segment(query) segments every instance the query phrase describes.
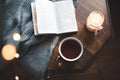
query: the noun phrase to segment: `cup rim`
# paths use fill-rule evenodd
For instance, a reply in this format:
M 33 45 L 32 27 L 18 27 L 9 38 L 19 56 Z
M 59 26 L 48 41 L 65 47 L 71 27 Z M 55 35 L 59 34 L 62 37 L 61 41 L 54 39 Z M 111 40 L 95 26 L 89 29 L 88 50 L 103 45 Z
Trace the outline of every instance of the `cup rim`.
M 67 61 L 75 61 L 79 59 L 83 54 L 83 46 L 82 42 L 78 39 L 74 37 L 69 37 L 65 38 L 60 42 L 59 47 L 59 53 L 62 58 Z M 68 40 L 73 40 L 78 42 L 81 48 L 81 50 L 79 54 L 76 58 L 71 59 L 67 58 L 64 56 L 63 55 L 61 51 L 61 47 L 64 42 Z

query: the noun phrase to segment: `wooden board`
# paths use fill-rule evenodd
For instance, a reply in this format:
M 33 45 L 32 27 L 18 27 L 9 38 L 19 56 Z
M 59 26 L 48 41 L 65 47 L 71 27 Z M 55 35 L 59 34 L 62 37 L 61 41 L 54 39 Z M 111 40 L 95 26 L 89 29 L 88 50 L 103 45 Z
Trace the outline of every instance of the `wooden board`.
M 47 69 L 48 71 L 52 71 L 56 70 L 55 71 L 60 69 L 61 70 L 68 71 L 81 70 L 87 67 L 85 66 L 88 65 L 90 61 L 98 52 L 105 44 L 110 38 L 112 34 L 112 29 L 111 20 L 109 14 L 109 9 L 107 3 L 107 1 L 105 0 L 78 0 L 78 4 L 76 10 L 76 15 L 77 23 L 79 31 L 77 33 L 67 34 L 62 34 L 60 39 L 54 49 L 53 52 L 52 56 Z M 78 61 L 70 63 L 63 60 L 61 58 L 57 59 L 59 55 L 58 50 L 59 42 L 64 38 L 69 36 L 72 36 L 77 38 L 82 41 L 82 42 L 84 46 L 84 53 L 83 55 Z M 104 29 L 98 32 L 98 35 L 95 36 L 94 33 L 91 32 L 86 29 L 86 20 L 91 11 L 100 11 L 104 14 L 105 20 L 103 24 Z M 58 65 L 60 61 L 62 65 L 60 66 L 58 66 Z

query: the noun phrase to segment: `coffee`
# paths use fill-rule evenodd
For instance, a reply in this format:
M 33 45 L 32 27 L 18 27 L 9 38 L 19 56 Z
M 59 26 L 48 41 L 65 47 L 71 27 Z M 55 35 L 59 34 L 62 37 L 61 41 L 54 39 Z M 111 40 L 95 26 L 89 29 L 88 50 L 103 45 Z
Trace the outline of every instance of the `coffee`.
M 82 56 L 83 52 L 83 46 L 82 42 L 78 39 L 74 37 L 68 37 L 64 39 L 60 42 L 59 49 L 59 53 L 62 58 L 67 61 L 76 61 L 77 60 Z
M 62 46 L 61 49 L 61 51 L 64 57 L 71 59 L 73 59 L 77 57 L 80 53 L 81 51 L 81 47 L 78 42 L 77 42 L 73 40 L 67 40 L 69 41 L 65 41 Z

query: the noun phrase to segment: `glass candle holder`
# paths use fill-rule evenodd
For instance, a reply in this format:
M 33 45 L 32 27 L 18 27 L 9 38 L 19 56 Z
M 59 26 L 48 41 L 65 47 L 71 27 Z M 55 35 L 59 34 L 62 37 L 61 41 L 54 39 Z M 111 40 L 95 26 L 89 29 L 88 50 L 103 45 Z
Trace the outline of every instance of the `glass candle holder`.
M 95 36 L 96 35 L 98 30 L 102 30 L 103 29 L 103 25 L 102 27 L 104 20 L 104 16 L 102 12 L 98 11 L 92 11 L 89 15 L 87 19 L 86 26 L 89 31 L 94 32 L 95 32 Z

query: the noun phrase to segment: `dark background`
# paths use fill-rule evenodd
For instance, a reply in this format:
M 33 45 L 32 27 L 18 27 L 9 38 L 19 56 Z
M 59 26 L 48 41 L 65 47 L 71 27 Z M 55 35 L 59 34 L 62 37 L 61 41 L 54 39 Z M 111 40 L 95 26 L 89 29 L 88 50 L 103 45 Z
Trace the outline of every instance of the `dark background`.
M 82 72 L 72 73 L 58 73 L 50 74 L 50 79 L 53 80 L 120 80 L 120 41 L 120 19 L 120 4 L 119 0 L 108 0 L 109 4 L 110 11 L 112 23 L 113 33 L 111 34 L 113 34 L 112 38 L 108 41 L 104 47 L 96 56 L 91 62 L 89 66 L 88 65 L 88 69 Z M 15 61 L 9 62 L 7 62 L 3 60 L 2 59 L 0 56 L 0 80 L 14 80 L 14 76 L 15 76 L 17 72 L 17 75 L 20 75 L 21 80 L 31 80 L 29 79 L 31 75 L 30 74 L 19 62 L 13 62 Z M 0 29 L 2 28 L 4 9 L 4 0 L 0 0 Z M 5 64 L 8 63 L 7 65 Z M 0 37 L 1 40 L 1 36 Z M 17 69 L 16 67 L 17 65 Z M 1 32 L 0 34 L 1 35 Z

